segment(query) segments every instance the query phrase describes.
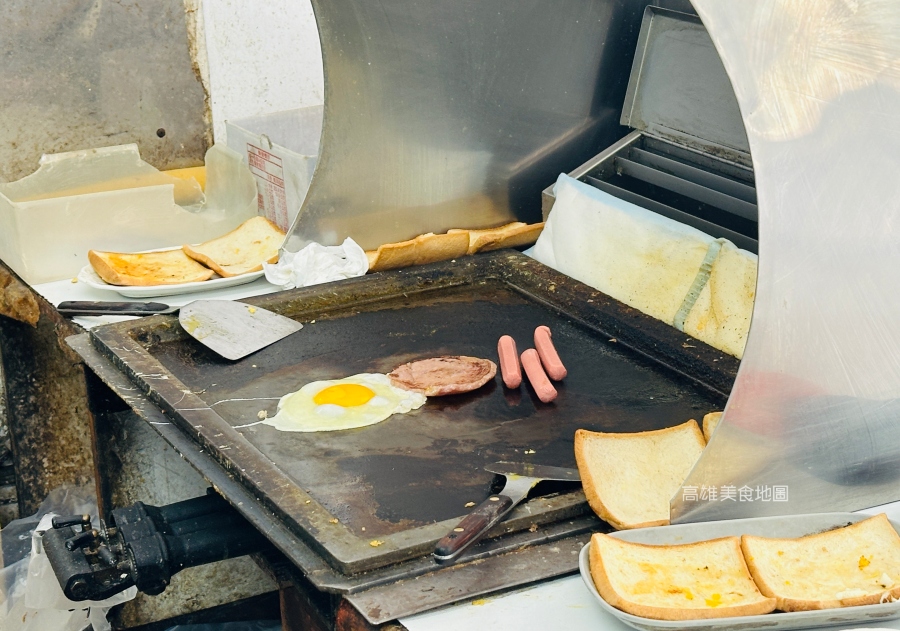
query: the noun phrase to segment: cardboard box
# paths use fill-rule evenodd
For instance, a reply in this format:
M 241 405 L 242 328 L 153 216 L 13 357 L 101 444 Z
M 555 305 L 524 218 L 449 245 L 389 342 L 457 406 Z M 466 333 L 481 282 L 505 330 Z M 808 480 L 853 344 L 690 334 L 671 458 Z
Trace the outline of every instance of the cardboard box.
M 323 119 L 323 106 L 313 106 L 255 117 L 236 120 L 226 122 L 227 146 L 243 155 L 256 180 L 258 192 L 258 211 L 287 232 L 298 214 L 307 192 L 317 160 Z

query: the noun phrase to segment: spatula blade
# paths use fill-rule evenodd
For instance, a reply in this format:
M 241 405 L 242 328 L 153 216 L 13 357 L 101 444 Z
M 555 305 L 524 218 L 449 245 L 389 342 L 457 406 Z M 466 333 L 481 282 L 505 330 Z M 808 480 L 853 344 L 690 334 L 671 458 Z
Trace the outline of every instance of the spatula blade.
M 503 475 L 508 477 L 517 476 L 535 478 L 543 480 L 565 481 L 580 482 L 580 475 L 577 469 L 539 465 L 528 463 L 496 462 L 485 466 L 484 469 L 492 473 Z
M 226 359 L 237 360 L 261 349 L 301 329 L 302 324 L 267 310 L 239 302 L 224 300 L 198 300 L 182 307 L 179 314 L 179 322 L 187 333 Z

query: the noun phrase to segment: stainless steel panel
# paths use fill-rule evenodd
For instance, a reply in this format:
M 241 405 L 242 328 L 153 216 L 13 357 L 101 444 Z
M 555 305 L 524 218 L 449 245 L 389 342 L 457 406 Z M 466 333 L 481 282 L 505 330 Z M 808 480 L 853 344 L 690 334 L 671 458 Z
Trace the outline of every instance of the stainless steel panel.
M 622 114 L 622 124 L 661 137 L 714 154 L 724 153 L 744 163 L 749 163 L 749 148 L 739 108 L 728 77 L 707 31 L 696 16 L 649 6 L 645 12 Z
M 754 161 L 760 217 L 759 274 L 753 321 L 742 363 L 721 424 L 685 484 L 685 491 L 673 497 L 672 514 L 677 522 L 765 515 L 860 509 L 900 499 L 900 282 L 900 118 L 900 3 L 890 0 L 795 2 L 788 0 L 749 0 L 724 3 L 717 0 L 695 0 L 695 4 L 723 59 L 743 113 Z M 725 486 L 750 495 L 722 498 Z M 716 500 L 709 499 L 709 487 L 716 489 Z
M 409 0 L 375 3 L 364 0 L 313 0 L 322 45 L 325 77 L 325 118 L 319 161 L 304 205 L 285 247 L 294 252 L 310 240 L 333 245 L 349 235 L 366 248 L 432 231 L 485 227 L 516 219 L 531 222 L 541 221 L 540 190 L 626 133 L 617 123 L 645 0 L 563 0 L 552 3 L 530 0 L 457 1 Z
M 14 181 L 34 171 L 42 154 L 138 142 L 142 158 L 160 169 L 200 165 L 211 138 L 205 93 L 194 61 L 195 33 L 190 27 L 185 0 L 120 0 L 114 3 L 95 0 L 4 0 L 0 5 L 0 56 L 4 60 L 0 67 L 0 181 Z

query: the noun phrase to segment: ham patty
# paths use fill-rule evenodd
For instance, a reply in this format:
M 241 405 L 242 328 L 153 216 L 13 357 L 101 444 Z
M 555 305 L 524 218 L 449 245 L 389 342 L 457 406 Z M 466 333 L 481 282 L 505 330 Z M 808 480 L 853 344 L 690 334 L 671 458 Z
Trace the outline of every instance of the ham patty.
M 443 356 L 410 362 L 399 367 L 387 375 L 394 386 L 422 393 L 427 396 L 439 396 L 469 392 L 482 386 L 495 377 L 497 368 L 496 364 L 490 360 L 465 356 Z

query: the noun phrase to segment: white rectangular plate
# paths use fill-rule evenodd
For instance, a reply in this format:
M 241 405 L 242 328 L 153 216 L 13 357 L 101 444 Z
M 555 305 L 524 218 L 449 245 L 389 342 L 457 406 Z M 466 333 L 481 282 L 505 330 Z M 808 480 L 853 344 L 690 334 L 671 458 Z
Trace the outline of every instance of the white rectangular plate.
M 205 281 L 184 283 L 169 285 L 137 286 L 118 286 L 108 284 L 99 277 L 90 265 L 86 265 L 79 273 L 77 277 L 79 281 L 92 288 L 116 293 L 131 298 L 146 298 L 164 296 L 170 296 L 230 287 L 251 282 L 263 276 L 264 271 L 258 271 L 231 277 L 214 277 Z
M 631 627 L 645 631 L 671 631 L 675 629 L 695 629 L 703 631 L 724 631 L 762 629 L 776 631 L 836 626 L 850 626 L 900 618 L 900 602 L 834 609 L 799 612 L 778 612 L 762 615 L 700 620 L 676 621 L 655 620 L 629 614 L 613 607 L 602 598 L 597 591 L 590 573 L 588 544 L 583 547 L 579 556 L 580 573 L 587 588 L 604 610 Z M 814 514 L 768 517 L 674 525 L 614 532 L 610 535 L 626 541 L 649 544 L 683 544 L 729 536 L 738 536 L 744 534 L 779 538 L 784 537 L 798 537 L 848 525 L 866 519 L 868 515 L 849 513 Z M 900 533 L 900 524 L 891 523 Z

